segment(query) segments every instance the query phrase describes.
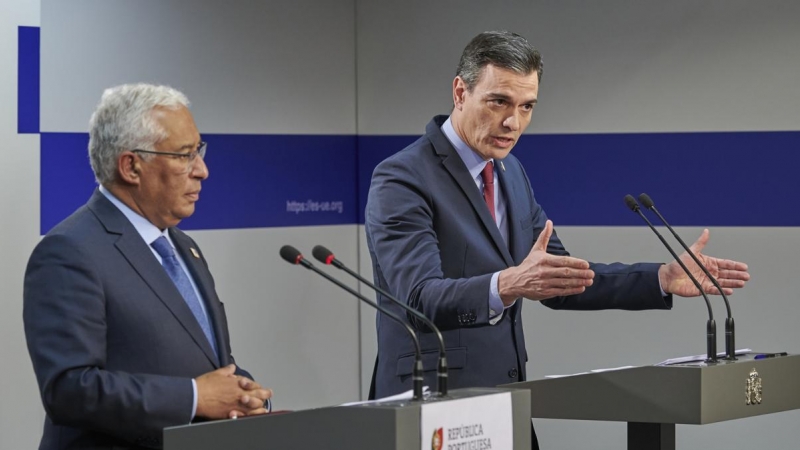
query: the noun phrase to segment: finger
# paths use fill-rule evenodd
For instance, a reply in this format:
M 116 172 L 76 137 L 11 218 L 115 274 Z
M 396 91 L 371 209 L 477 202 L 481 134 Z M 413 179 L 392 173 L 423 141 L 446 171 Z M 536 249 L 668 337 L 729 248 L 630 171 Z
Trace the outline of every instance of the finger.
M 234 375 L 236 368 L 235 364 L 230 364 L 230 365 L 223 367 L 217 370 L 222 374 L 227 376 L 231 376 Z
M 726 288 L 741 288 L 745 286 L 747 280 L 731 279 L 723 279 L 721 278 L 717 280 L 721 287 Z
M 248 395 L 255 398 L 259 399 L 262 403 L 268 399 L 272 397 L 272 391 L 269 389 L 258 388 L 260 389 L 253 389 L 255 390 L 248 391 Z
M 549 277 L 556 278 L 571 278 L 587 280 L 588 279 L 593 279 L 595 274 L 592 270 L 586 269 L 577 269 L 569 267 L 561 267 L 557 268 L 548 268 L 544 271 Z
M 571 278 L 554 278 L 546 280 L 542 283 L 542 287 L 544 290 L 553 289 L 567 289 L 579 287 L 587 287 L 593 285 L 593 279 Z
M 577 295 L 585 292 L 586 287 L 573 287 L 569 288 L 552 288 L 543 290 L 540 294 L 543 299 L 547 299 L 557 297 L 569 296 L 573 295 Z
M 258 408 L 263 407 L 264 400 L 254 396 L 248 395 L 244 395 L 239 399 L 239 404 L 243 406 L 249 410 Z
M 747 281 L 750 280 L 750 274 L 747 272 L 732 270 L 719 270 L 719 273 L 717 277 L 718 280 L 726 279 Z
M 716 262 L 719 269 L 732 270 L 736 271 L 745 272 L 748 270 L 748 265 L 742 262 L 735 261 L 724 259 L 714 258 L 712 259 Z
M 546 264 L 555 267 L 569 267 L 577 269 L 589 269 L 590 266 L 588 262 L 582 259 L 572 257 L 564 256 L 547 255 L 542 261 Z
M 707 285 L 709 286 L 704 286 L 704 291 L 706 294 L 719 295 L 719 291 L 716 287 L 712 285 Z M 720 283 L 721 287 L 723 287 L 722 292 L 724 292 L 726 296 L 727 295 L 732 295 L 734 290 L 730 288 L 724 287 L 722 283 Z
M 251 410 L 246 413 L 247 416 L 251 416 L 267 414 L 268 412 L 265 408 L 261 407 L 263 408 L 259 408 Z
M 704 229 L 700 236 L 690 247 L 693 253 L 697 254 L 702 252 L 708 241 L 710 236 L 710 233 L 708 229 Z
M 240 377 L 238 381 L 239 383 L 239 387 L 245 390 L 250 390 L 261 389 L 261 388 L 260 384 L 246 377 Z
M 229 412 L 228 417 L 231 419 L 237 419 L 238 417 L 242 417 L 246 415 L 244 412 L 236 410 L 233 410 Z
M 546 251 L 551 236 L 553 231 L 553 224 L 551 220 L 547 220 L 545 226 L 545 227 L 539 235 L 535 243 L 532 248 L 532 251 Z
M 556 267 L 544 266 L 539 268 L 539 273 L 538 277 L 540 280 L 563 279 L 572 279 L 589 280 L 593 279 L 595 275 L 594 271 L 587 269 L 578 269 L 571 267 Z
M 272 398 L 273 394 L 272 390 L 268 388 L 261 388 L 247 392 L 253 397 L 255 397 L 261 401 L 262 403 L 267 400 Z

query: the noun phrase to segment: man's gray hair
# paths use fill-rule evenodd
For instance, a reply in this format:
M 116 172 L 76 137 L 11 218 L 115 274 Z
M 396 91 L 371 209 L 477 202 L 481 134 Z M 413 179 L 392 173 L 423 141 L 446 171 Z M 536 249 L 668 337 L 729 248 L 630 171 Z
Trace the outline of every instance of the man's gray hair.
M 184 94 L 167 86 L 160 86 L 140 83 L 117 86 L 105 90 L 89 122 L 90 136 L 88 149 L 91 165 L 98 183 L 105 184 L 115 180 L 117 169 L 117 159 L 122 152 L 136 149 L 151 150 L 157 142 L 168 137 L 165 131 L 153 117 L 154 108 L 160 107 L 174 110 L 189 106 L 189 102 Z
M 536 71 L 540 82 L 543 71 L 543 64 L 541 54 L 530 45 L 526 39 L 518 34 L 507 31 L 486 31 L 473 38 L 463 51 L 457 70 L 457 74 L 466 84 L 468 91 L 471 91 L 478 82 L 483 68 L 490 64 L 499 68 L 507 69 L 523 75 L 529 74 Z

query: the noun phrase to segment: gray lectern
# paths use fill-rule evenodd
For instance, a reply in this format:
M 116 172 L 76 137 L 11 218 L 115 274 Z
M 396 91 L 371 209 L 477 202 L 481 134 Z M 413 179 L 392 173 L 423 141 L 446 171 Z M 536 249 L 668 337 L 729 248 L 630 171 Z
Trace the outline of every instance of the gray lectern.
M 504 386 L 530 390 L 532 418 L 545 418 L 612 421 L 628 422 L 628 450 L 675 450 L 675 424 L 705 424 L 791 410 L 800 409 L 800 355 L 774 356 L 755 360 L 756 353 L 738 356 L 736 361 L 720 360 L 716 365 L 699 362 L 662 366 L 647 366 L 514 383 Z
M 334 449 L 363 450 L 370 449 L 393 450 L 419 450 L 421 441 L 420 432 L 421 402 L 402 401 L 362 405 L 330 407 L 232 420 L 216 421 L 169 428 L 164 430 L 164 450 L 277 449 L 285 450 Z M 530 450 L 531 446 L 530 417 L 530 393 L 526 391 L 498 388 L 453 389 L 446 400 L 433 399 L 429 401 L 444 401 L 482 396 L 502 392 L 511 392 L 512 400 L 513 432 L 514 449 Z

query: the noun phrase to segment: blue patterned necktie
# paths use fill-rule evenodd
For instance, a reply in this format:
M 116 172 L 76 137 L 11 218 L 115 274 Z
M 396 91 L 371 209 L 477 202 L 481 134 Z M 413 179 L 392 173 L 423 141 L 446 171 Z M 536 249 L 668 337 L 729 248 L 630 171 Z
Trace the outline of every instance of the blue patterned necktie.
M 162 258 L 162 265 L 184 299 L 187 305 L 196 319 L 204 333 L 216 355 L 218 355 L 215 337 L 209 320 L 204 313 L 201 306 L 200 301 L 186 273 L 181 266 L 175 254 L 171 245 L 165 236 L 161 236 L 152 243 L 151 245 Z

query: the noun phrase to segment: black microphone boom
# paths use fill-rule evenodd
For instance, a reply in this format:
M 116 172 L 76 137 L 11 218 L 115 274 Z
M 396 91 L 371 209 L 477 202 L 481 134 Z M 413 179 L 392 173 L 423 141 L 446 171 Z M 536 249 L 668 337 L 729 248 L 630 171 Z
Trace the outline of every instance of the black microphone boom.
M 631 210 L 639 215 L 656 235 L 685 272 L 693 283 L 698 289 L 705 300 L 708 310 L 709 318 L 707 324 L 707 362 L 715 363 L 717 361 L 716 350 L 716 324 L 713 317 L 713 312 L 708 297 L 699 283 L 671 247 L 642 212 L 632 195 L 628 194 L 624 198 L 625 203 Z
M 447 388 L 448 372 L 444 340 L 440 331 L 425 315 L 402 302 L 381 288 L 375 285 L 344 265 L 342 262 L 335 258 L 334 254 L 324 246 L 318 245 L 312 249 L 312 255 L 319 261 L 327 265 L 331 265 L 344 271 L 372 289 L 400 306 L 420 320 L 428 327 L 436 333 L 438 339 L 440 351 L 437 372 L 438 376 L 437 383 L 438 393 L 441 398 L 447 395 Z
M 280 250 L 280 254 L 282 258 L 291 264 L 296 265 L 300 265 L 314 272 L 368 304 L 402 325 L 410 335 L 414 343 L 416 351 L 415 362 L 412 375 L 413 385 L 413 400 L 423 401 L 423 369 L 421 355 L 421 348 L 416 334 L 409 325 L 396 315 L 368 299 L 343 283 L 315 267 L 314 265 L 307 261 L 297 249 L 288 245 L 284 245 Z
M 730 304 L 728 299 L 718 282 L 710 273 L 671 226 L 667 222 L 660 212 L 656 208 L 652 199 L 645 193 L 639 194 L 639 202 L 646 208 L 652 211 L 662 222 L 691 257 L 718 290 L 724 301 L 727 312 L 727 317 L 725 323 L 725 334 L 726 360 L 735 360 L 735 339 L 734 320 L 732 317 Z

